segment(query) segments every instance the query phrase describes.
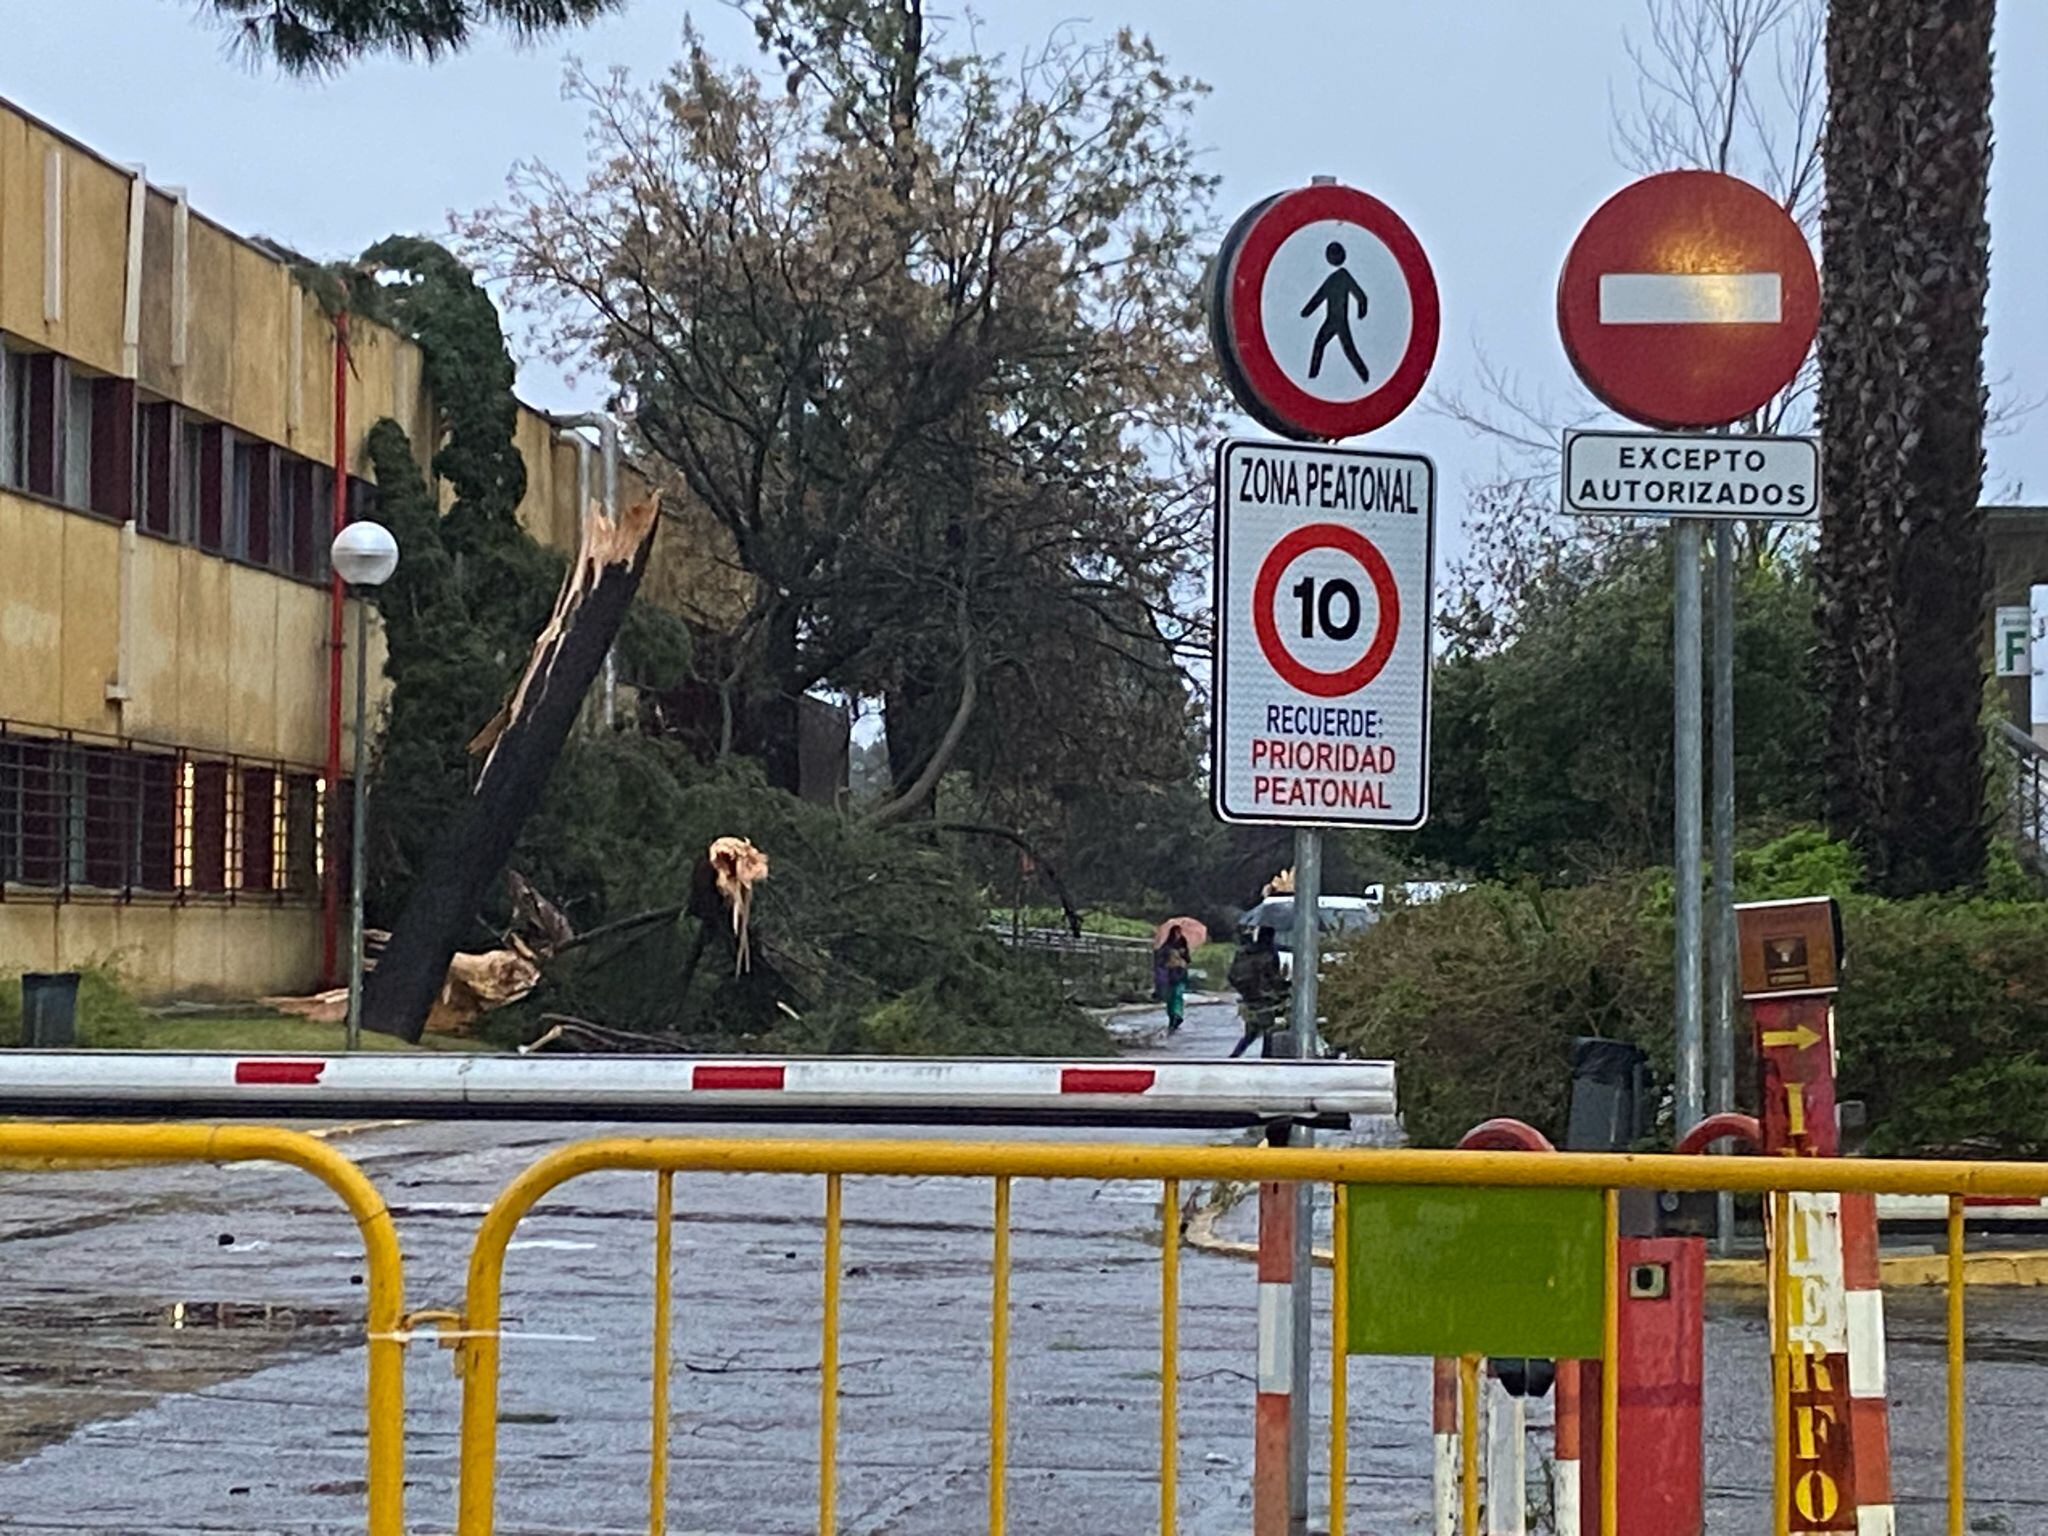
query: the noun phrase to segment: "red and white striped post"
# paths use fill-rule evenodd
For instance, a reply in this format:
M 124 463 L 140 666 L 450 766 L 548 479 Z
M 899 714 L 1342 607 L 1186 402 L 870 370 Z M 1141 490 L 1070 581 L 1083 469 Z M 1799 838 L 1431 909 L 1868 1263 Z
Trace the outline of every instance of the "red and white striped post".
M 1445 1356 L 1433 1359 L 1432 1382 L 1432 1420 L 1434 1536 L 1456 1536 L 1459 1504 L 1458 1362 Z
M 1556 1361 L 1555 1396 L 1553 1490 L 1553 1529 L 1556 1536 L 1581 1536 L 1581 1461 L 1582 1415 L 1581 1397 L 1582 1363 L 1574 1358 Z
M 1889 1449 L 1884 1316 L 1874 1196 L 1846 1194 L 1841 1197 L 1842 1253 L 1847 1308 L 1850 1426 L 1855 1471 L 1854 1486 L 1858 1536 L 1893 1536 L 1895 1525 Z
M 1293 1522 L 1292 1474 L 1294 1414 L 1296 1232 L 1299 1203 L 1292 1183 L 1264 1182 L 1258 1190 L 1257 1321 L 1257 1389 L 1254 1430 L 1253 1536 L 1287 1536 L 1302 1528 Z
M 1891 1489 L 1883 1323 L 1874 1199 L 1854 1195 L 1792 1194 L 1786 1201 L 1788 1230 L 1769 1233 L 1772 1245 L 1783 1245 L 1782 1267 L 1790 1279 L 1780 1323 L 1791 1355 L 1783 1364 L 1793 1426 L 1786 1518 L 1793 1533 L 1853 1528 L 1861 1536 L 1892 1536 L 1895 1526 Z M 1742 989 L 1752 1015 L 1760 1061 L 1760 1124 L 1766 1154 L 1827 1157 L 1840 1155 L 1833 998 L 1838 985 L 1840 931 L 1831 900 L 1752 903 L 1737 908 Z

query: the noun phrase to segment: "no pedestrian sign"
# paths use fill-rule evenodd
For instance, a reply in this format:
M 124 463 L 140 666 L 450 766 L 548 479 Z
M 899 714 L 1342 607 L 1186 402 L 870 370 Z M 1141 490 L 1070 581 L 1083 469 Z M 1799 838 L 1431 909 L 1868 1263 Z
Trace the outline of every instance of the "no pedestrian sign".
M 1819 449 L 1811 438 L 1752 436 L 1701 436 L 1581 430 L 1565 436 L 1563 506 L 1568 513 L 1599 516 L 1638 515 L 1810 521 L 1818 516 Z
M 1341 439 L 1384 427 L 1416 399 L 1431 368 L 1439 336 L 1439 303 L 1435 281 L 1423 248 L 1407 224 L 1388 205 L 1357 189 L 1328 182 L 1279 194 L 1254 206 L 1236 222 L 1215 262 L 1209 298 L 1212 339 L 1226 380 L 1245 411 L 1272 431 L 1297 439 Z
M 1226 821 L 1414 829 L 1427 817 L 1430 647 L 1435 468 L 1424 456 L 1247 440 L 1229 440 L 1218 451 L 1218 608 L 1212 787 L 1216 813 Z

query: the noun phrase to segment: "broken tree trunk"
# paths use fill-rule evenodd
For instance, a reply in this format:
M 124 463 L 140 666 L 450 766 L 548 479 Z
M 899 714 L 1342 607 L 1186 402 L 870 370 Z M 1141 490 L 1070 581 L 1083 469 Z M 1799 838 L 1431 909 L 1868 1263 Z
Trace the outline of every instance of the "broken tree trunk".
M 580 548 L 564 579 L 552 616 L 536 641 L 526 669 L 508 702 L 469 745 L 486 758 L 468 804 L 435 848 L 396 925 L 380 964 L 365 982 L 364 1026 L 416 1043 L 445 982 L 458 942 L 503 869 L 526 819 L 537 805 L 556 761 L 637 591 L 658 523 L 659 492 L 612 522 L 593 504 L 585 511 Z

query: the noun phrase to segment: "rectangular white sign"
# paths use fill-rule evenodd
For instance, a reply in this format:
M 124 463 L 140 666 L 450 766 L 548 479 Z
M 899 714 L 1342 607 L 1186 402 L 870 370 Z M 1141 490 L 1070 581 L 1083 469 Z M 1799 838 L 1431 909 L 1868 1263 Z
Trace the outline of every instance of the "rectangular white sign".
M 1996 676 L 2031 676 L 2031 609 L 2027 606 L 2001 606 L 1996 609 L 1994 654 Z
M 1414 829 L 1427 819 L 1435 478 L 1432 461 L 1416 455 L 1260 440 L 1228 440 L 1217 454 L 1217 616 L 1211 779 L 1214 808 L 1224 821 Z
M 1599 516 L 1649 516 L 1790 520 L 1816 520 L 1819 506 L 1818 446 L 1812 438 L 1593 431 L 1575 431 L 1565 434 L 1563 508 L 1570 513 Z

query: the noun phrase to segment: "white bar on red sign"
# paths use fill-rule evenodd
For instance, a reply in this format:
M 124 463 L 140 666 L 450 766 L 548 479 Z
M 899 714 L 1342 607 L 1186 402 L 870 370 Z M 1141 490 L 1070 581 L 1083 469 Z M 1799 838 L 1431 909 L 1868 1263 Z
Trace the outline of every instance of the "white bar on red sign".
M 1710 274 L 1644 273 L 1607 273 L 1599 278 L 1599 320 L 1606 325 L 1687 324 L 1778 324 L 1782 318 L 1782 278 L 1775 272 Z
M 363 1113 L 568 1120 L 846 1118 L 916 1123 L 1008 1115 L 1082 1122 L 1240 1123 L 1392 1114 L 1395 1108 L 1393 1065 L 1382 1061 L 1141 1062 L 1004 1059 L 662 1057 L 622 1055 L 472 1056 L 403 1055 L 273 1056 L 202 1053 L 8 1051 L 0 1054 L 0 1113 L 39 1114 L 315 1117 Z

